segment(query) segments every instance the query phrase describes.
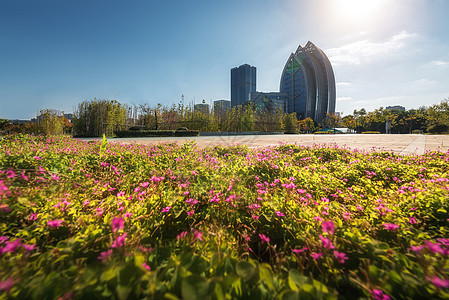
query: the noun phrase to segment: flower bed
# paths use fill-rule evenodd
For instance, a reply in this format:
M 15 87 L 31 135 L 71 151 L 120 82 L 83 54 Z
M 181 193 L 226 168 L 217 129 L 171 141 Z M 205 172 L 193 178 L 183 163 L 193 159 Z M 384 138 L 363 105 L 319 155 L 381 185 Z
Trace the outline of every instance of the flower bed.
M 360 152 L 340 148 L 308 147 L 289 145 L 252 149 L 241 146 L 198 149 L 194 143 L 180 145 L 175 143 L 150 146 L 109 144 L 105 142 L 84 142 L 65 137 L 14 136 L 1 140 L 0 163 L 0 298 L 33 299 L 112 299 L 154 298 L 159 299 L 214 299 L 237 298 L 266 299 L 327 298 L 332 299 L 449 298 L 448 173 L 449 154 L 434 152 L 419 156 L 401 157 L 388 152 Z

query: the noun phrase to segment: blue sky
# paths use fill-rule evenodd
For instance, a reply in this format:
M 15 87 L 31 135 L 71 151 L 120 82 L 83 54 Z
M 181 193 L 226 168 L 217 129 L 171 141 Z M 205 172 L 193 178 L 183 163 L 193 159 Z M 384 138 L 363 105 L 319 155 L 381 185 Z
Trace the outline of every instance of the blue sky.
M 186 103 L 192 101 L 230 99 L 230 69 L 245 63 L 257 66 L 257 91 L 278 91 L 281 73 L 287 59 L 300 43 L 303 47 L 309 39 L 327 54 L 333 66 L 337 84 L 337 111 L 347 114 L 363 107 L 370 110 L 391 105 L 403 105 L 408 109 L 431 105 L 449 97 L 449 0 L 295 0 L 164 1 L 136 0 L 0 0 L 0 118 L 27 119 L 34 117 L 40 109 L 51 108 L 71 113 L 79 102 L 94 99 L 115 99 L 123 103 L 142 103 L 171 105 L 179 102 L 183 94 Z

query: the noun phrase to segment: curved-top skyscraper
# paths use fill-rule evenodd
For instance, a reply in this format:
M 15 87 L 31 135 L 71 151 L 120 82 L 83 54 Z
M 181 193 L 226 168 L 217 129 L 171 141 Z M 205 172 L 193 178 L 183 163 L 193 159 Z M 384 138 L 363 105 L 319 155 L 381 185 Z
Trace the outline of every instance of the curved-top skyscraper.
M 287 95 L 285 111 L 289 113 L 295 112 L 299 120 L 309 117 L 320 124 L 328 112 L 330 115 L 335 113 L 336 96 L 335 81 L 333 70 L 329 60 L 322 50 L 309 41 L 305 47 L 298 46 L 296 52 L 291 54 L 285 66 L 281 77 L 280 86 L 280 92 Z

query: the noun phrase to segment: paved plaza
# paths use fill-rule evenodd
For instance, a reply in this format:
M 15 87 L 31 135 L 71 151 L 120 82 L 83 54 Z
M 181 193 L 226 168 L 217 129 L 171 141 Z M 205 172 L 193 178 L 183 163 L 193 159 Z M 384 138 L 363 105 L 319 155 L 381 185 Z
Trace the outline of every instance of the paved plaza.
M 114 138 L 108 140 L 111 142 L 146 144 L 153 144 L 171 142 L 175 142 L 182 143 L 194 141 L 198 146 L 203 147 L 218 145 L 224 145 L 243 144 L 249 147 L 254 147 L 278 145 L 282 143 L 313 146 L 311 145 L 336 145 L 353 149 L 370 150 L 388 150 L 398 154 L 407 155 L 420 155 L 427 151 L 438 151 L 445 152 L 449 151 L 449 135 L 384 134 L 346 134 L 324 135 L 311 135 L 302 134 L 286 135 L 251 135 L 229 136 L 209 136 L 187 137 L 168 137 L 146 138 Z

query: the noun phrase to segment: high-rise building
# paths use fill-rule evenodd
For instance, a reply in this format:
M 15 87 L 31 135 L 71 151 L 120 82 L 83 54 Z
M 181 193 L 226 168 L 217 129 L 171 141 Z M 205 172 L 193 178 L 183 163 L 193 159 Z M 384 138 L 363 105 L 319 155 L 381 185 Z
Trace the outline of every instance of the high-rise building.
M 210 111 L 209 106 L 210 105 L 205 103 L 201 103 L 199 104 L 195 104 L 194 107 L 194 111 L 197 112 L 201 112 L 205 114 L 208 114 Z
M 298 119 L 302 119 L 310 117 L 320 124 L 325 117 L 326 113 L 333 114 L 335 113 L 336 96 L 335 81 L 333 70 L 329 60 L 322 50 L 309 41 L 304 48 L 299 46 L 294 54 L 293 52 L 287 61 L 281 76 L 280 87 L 280 92 L 287 95 L 285 111 L 289 113 L 296 112 Z
M 245 104 L 249 101 L 250 93 L 256 91 L 256 67 L 246 64 L 231 69 L 231 106 L 233 107 Z
M 276 92 L 250 92 L 250 100 L 255 106 L 256 110 L 269 112 L 271 113 L 275 112 L 280 111 L 284 113 L 285 106 L 285 102 L 287 98 L 287 94 L 280 93 Z
M 227 100 L 218 100 L 214 101 L 214 114 L 217 115 L 222 115 L 231 109 L 231 101 Z

